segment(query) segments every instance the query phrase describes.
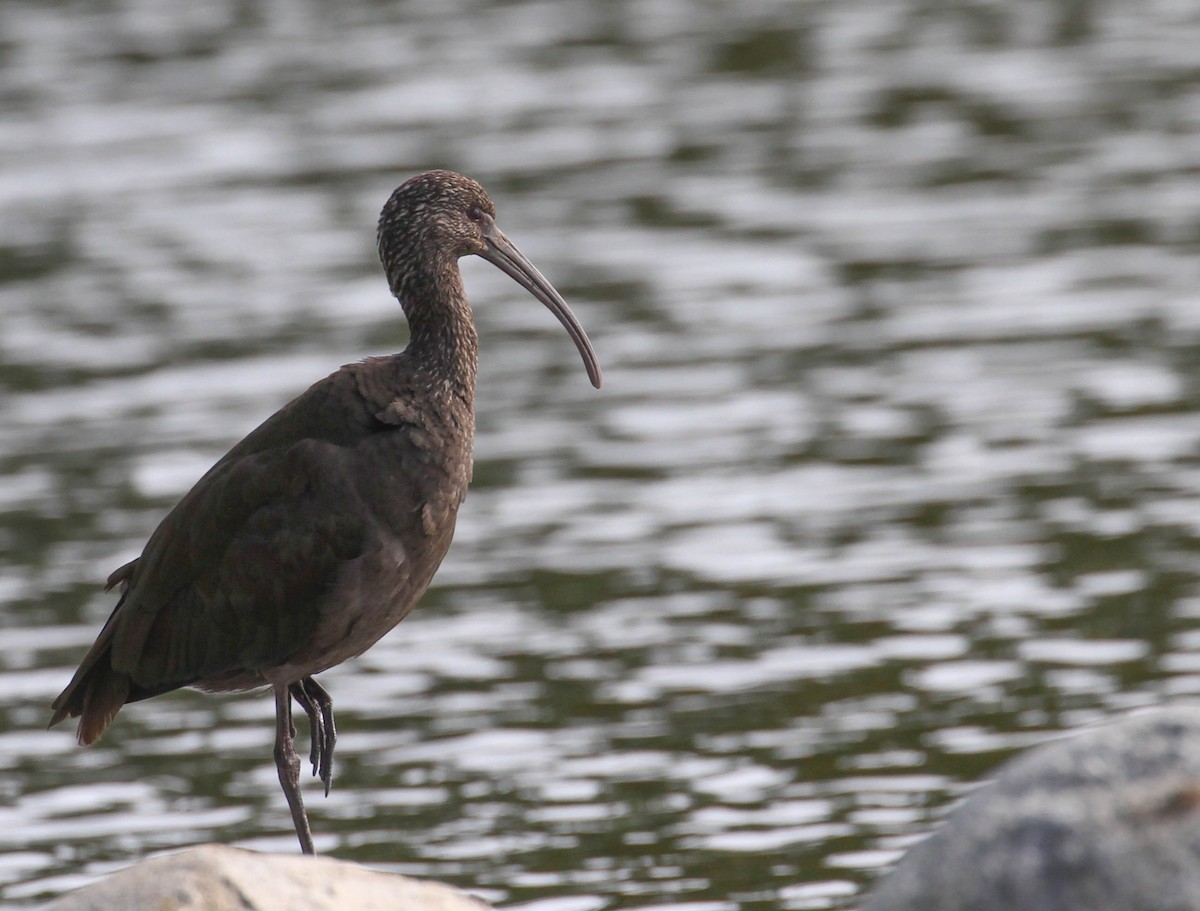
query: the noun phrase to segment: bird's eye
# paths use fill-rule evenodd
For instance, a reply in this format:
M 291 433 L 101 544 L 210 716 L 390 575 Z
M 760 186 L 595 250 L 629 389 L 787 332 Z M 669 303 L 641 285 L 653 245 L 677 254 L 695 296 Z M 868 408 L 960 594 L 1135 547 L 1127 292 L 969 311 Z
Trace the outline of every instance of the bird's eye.
M 467 211 L 467 215 L 470 220 L 474 222 L 480 222 L 483 218 L 483 213 L 480 207 L 472 205 Z

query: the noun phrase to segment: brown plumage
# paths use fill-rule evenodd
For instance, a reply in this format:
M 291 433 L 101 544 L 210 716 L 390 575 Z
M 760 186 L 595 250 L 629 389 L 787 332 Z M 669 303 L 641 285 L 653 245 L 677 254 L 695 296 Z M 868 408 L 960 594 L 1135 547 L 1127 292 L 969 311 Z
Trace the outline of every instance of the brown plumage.
M 602 377 L 590 342 L 560 296 L 495 225 L 495 208 L 480 184 L 454 172 L 432 171 L 413 178 L 394 191 L 379 217 L 378 246 L 390 286 L 410 325 L 410 343 L 402 353 L 348 365 L 310 387 L 237 444 L 205 474 L 155 530 L 139 558 L 117 569 L 107 582 L 121 591 L 119 602 L 70 683 L 54 703 L 51 725 L 78 716 L 78 742 L 89 745 L 101 735 L 123 705 L 185 686 L 220 692 L 273 686 L 277 712 L 275 759 L 303 851 L 314 853 L 299 787 L 290 699 L 295 699 L 310 719 L 313 769 L 329 790 L 335 735 L 331 699 L 312 676 L 366 650 L 405 617 L 429 584 L 449 546 L 470 477 L 478 339 L 456 262 L 471 253 L 493 262 L 549 307 L 572 335 L 595 387 Z

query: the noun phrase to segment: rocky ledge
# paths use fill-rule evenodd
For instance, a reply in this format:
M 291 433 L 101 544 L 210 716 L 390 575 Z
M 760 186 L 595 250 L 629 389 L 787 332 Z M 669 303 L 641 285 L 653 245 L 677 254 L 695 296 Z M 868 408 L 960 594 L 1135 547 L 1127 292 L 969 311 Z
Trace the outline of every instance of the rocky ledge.
M 355 864 L 322 857 L 272 855 L 216 845 L 206 845 L 143 861 L 53 902 L 44 911 L 150 911 L 334 911 L 490 911 L 490 906 L 449 885 L 365 869 Z
M 1200 707 L 1182 705 L 1138 712 L 1033 749 L 1001 767 L 993 781 L 968 796 L 931 837 L 912 848 L 861 907 L 867 911 L 1200 911 Z

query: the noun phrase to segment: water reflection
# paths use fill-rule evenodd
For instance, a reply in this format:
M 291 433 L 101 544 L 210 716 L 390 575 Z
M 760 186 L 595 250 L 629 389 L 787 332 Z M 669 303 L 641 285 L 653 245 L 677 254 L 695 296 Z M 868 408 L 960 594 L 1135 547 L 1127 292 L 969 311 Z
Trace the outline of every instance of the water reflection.
M 381 200 L 404 176 L 431 165 L 471 171 L 494 192 L 506 227 L 572 302 L 607 366 L 604 393 L 592 393 L 552 319 L 482 265 L 465 267 L 483 338 L 476 479 L 453 550 L 423 608 L 358 662 L 326 674 L 343 728 L 334 793 L 309 802 L 322 852 L 469 886 L 493 900 L 543 911 L 674 905 L 691 909 L 843 907 L 971 782 L 1017 748 L 1124 707 L 1200 692 L 1195 581 L 1198 414 L 1193 69 L 1196 23 L 1093 5 L 924 8 L 907 2 L 694 7 L 667 2 L 278 4 L 262 15 L 233 4 L 129 3 L 65 11 L 24 1 L 2 7 L 5 130 L 0 133 L 0 471 L 0 768 L 0 881 L 10 904 L 54 894 L 152 852 L 207 840 L 294 851 L 269 757 L 271 701 L 181 693 L 130 707 L 98 747 L 80 751 L 63 731 L 44 732 L 48 706 L 113 604 L 97 588 L 211 460 L 285 400 L 344 361 L 402 346 L 405 332 L 376 265 L 372 229 Z

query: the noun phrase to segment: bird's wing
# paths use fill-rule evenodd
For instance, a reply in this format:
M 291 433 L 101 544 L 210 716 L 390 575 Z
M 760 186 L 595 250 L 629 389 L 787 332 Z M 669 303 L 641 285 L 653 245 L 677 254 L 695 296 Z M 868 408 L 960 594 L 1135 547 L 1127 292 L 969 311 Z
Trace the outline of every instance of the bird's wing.
M 134 694 L 149 695 L 233 671 L 267 668 L 280 663 L 301 646 L 317 624 L 324 597 L 337 582 L 339 570 L 380 544 L 371 504 L 364 503 L 354 471 L 354 454 L 370 437 L 395 430 L 372 415 L 373 407 L 358 394 L 353 370 L 343 369 L 313 386 L 258 427 L 210 469 L 158 526 L 139 559 L 115 572 L 109 584 L 122 583 L 124 595 L 76 675 L 77 680 L 107 654 L 113 670 L 131 677 Z
M 203 478 L 162 522 L 130 575 L 128 589 L 111 623 L 111 663 L 114 671 L 129 674 L 135 686 L 160 690 L 239 670 L 251 671 L 276 666 L 301 647 L 317 625 L 323 601 L 336 583 L 340 569 L 372 546 L 369 510 L 364 510 L 345 467 L 346 449 L 328 441 L 306 439 L 227 460 Z

